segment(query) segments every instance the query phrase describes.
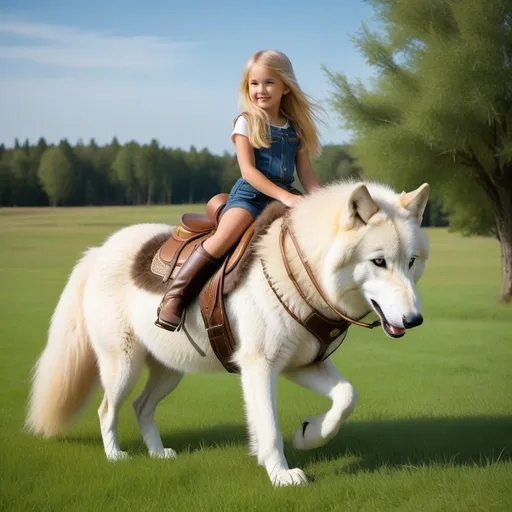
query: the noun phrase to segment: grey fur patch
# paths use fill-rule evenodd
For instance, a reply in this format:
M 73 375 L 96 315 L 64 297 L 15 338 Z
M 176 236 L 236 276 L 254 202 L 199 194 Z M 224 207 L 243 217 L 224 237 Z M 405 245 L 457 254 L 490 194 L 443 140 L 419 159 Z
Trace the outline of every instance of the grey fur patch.
M 158 250 L 170 236 L 170 232 L 165 232 L 157 235 L 150 239 L 141 247 L 134 260 L 131 271 L 131 278 L 133 282 L 137 287 L 155 294 L 163 295 L 165 293 L 168 283 L 163 283 L 161 277 L 157 276 L 151 272 L 151 264 L 154 256 Z

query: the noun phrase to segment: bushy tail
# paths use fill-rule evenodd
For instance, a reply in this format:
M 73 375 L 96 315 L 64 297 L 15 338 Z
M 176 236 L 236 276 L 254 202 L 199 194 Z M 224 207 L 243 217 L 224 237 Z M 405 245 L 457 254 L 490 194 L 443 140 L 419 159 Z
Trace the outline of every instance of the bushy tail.
M 35 433 L 47 437 L 53 436 L 63 432 L 70 421 L 85 404 L 97 380 L 96 358 L 88 338 L 83 312 L 83 293 L 88 277 L 97 257 L 98 247 L 88 250 L 74 268 L 62 293 L 51 320 L 47 344 L 34 368 L 33 379 L 26 424 L 26 428 Z

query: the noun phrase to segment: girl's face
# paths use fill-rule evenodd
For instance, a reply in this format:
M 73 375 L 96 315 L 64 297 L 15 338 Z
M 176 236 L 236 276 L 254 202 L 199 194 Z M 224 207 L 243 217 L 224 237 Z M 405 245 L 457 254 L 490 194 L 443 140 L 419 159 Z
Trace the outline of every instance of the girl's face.
M 270 115 L 274 117 L 278 115 L 281 99 L 283 95 L 288 93 L 289 90 L 280 78 L 277 73 L 259 64 L 254 64 L 250 70 L 248 78 L 249 94 L 251 101 L 264 110 Z

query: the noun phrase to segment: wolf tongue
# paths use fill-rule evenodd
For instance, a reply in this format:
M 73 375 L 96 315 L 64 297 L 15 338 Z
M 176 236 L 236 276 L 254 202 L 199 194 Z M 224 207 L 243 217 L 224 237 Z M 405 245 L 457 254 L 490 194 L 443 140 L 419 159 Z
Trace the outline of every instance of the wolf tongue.
M 404 328 L 396 327 L 388 323 L 390 332 L 395 335 L 400 335 L 405 333 L 405 329 Z

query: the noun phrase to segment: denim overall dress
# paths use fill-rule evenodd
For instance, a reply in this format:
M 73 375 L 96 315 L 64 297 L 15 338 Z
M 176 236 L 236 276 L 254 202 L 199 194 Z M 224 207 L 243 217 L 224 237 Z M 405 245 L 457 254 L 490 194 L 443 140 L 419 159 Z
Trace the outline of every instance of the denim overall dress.
M 291 193 L 300 194 L 300 192 L 292 187 L 294 179 L 295 159 L 299 141 L 295 130 L 291 122 L 288 122 L 288 127 L 282 128 L 270 125 L 271 147 L 254 149 L 255 161 L 255 166 L 264 176 L 277 185 Z M 243 178 L 239 178 L 231 190 L 230 195 L 223 212 L 234 207 L 240 207 L 250 212 L 255 219 L 267 205 L 275 199 L 260 192 Z

